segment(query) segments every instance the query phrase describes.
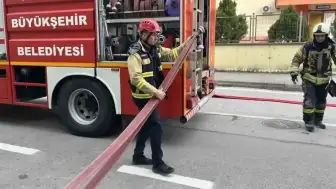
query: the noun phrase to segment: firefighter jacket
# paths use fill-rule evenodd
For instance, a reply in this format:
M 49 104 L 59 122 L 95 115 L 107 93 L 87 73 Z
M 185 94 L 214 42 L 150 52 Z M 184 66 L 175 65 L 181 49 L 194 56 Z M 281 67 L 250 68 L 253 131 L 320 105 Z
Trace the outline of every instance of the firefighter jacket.
M 181 46 L 177 47 L 173 49 L 165 48 L 161 46 L 153 47 L 153 49 L 149 51 L 145 49 L 140 40 L 136 42 L 129 47 L 128 68 L 130 78 L 129 82 L 131 87 L 132 93 L 133 98 L 138 99 L 148 99 L 152 98 L 163 81 L 164 77 L 162 70 L 162 65 L 161 60 L 170 61 L 175 61 L 177 58 L 181 50 Z
M 333 41 L 329 40 L 327 45 L 323 48 L 319 49 L 312 40 L 308 42 L 301 47 L 299 49 L 295 54 L 292 61 L 290 68 L 290 72 L 301 73 L 302 79 L 308 80 L 317 85 L 328 83 L 331 75 L 332 75 L 332 69 L 331 58 L 336 65 L 336 47 Z M 303 63 L 301 72 L 299 71 L 299 67 L 301 63 Z

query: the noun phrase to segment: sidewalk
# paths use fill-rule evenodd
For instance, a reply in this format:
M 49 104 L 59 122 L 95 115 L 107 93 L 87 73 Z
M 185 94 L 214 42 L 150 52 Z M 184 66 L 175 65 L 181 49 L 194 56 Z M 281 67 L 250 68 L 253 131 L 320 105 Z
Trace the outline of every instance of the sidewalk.
M 255 73 L 249 72 L 251 73 L 237 72 L 215 72 L 215 78 L 217 86 L 230 87 L 243 87 L 254 88 L 274 90 L 293 91 L 301 91 L 301 80 L 299 77 L 298 80 L 299 80 L 297 84 L 293 84 L 289 75 L 284 73 Z

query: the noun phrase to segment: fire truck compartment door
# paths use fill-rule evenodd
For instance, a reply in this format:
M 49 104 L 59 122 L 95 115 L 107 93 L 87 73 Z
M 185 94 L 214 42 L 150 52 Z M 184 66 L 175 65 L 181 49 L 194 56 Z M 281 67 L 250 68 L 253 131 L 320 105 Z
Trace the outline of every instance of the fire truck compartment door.
M 10 95 L 10 83 L 9 64 L 7 58 L 7 52 L 5 40 L 5 32 L 4 25 L 5 27 L 4 20 L 4 6 L 3 1 L 0 1 L 0 99 L 9 99 Z

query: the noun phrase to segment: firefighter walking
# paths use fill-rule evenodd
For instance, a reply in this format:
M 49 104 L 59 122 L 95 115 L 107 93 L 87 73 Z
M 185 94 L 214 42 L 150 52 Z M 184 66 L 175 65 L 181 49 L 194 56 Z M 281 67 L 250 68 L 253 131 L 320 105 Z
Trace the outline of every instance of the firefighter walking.
M 312 132 L 314 131 L 315 127 L 325 129 L 326 125 L 322 123 L 326 105 L 326 100 L 328 92 L 326 89 L 331 78 L 332 74 L 332 67 L 331 58 L 336 65 L 335 43 L 330 39 L 328 35 L 330 32 L 330 27 L 322 23 L 321 23 L 314 27 L 313 32 L 314 39 L 304 44 L 294 55 L 290 68 L 290 75 L 294 83 L 296 83 L 299 72 L 302 80 L 302 89 L 304 94 L 303 105 L 303 119 L 307 131 Z M 299 69 L 300 63 L 303 63 L 301 72 Z
M 129 49 L 128 68 L 130 79 L 129 83 L 131 87 L 133 100 L 138 109 L 142 109 L 151 98 L 156 98 L 163 100 L 166 96 L 165 92 L 158 88 L 164 80 L 164 76 L 162 70 L 161 60 L 164 59 L 171 61 L 175 61 L 185 43 L 178 47 L 173 49 L 165 48 L 158 45 L 158 39 L 161 32 L 161 29 L 159 25 L 155 20 L 149 19 L 145 19 L 138 25 L 138 32 L 140 36 L 140 40 L 131 45 Z M 162 126 L 160 122 L 158 109 L 155 109 L 150 116 L 139 133 L 134 151 L 133 160 L 133 164 L 153 165 L 153 172 L 158 173 L 168 174 L 173 172 L 175 169 L 169 166 L 162 160 L 163 154 L 161 147 L 163 133 Z M 144 155 L 145 142 L 149 137 L 152 151 L 152 159 L 146 158 Z

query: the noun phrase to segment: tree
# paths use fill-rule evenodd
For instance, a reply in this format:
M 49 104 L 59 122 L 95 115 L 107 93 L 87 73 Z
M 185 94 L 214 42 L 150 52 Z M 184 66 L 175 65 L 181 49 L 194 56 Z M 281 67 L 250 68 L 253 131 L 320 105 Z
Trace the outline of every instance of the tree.
M 330 37 L 333 37 L 333 40 L 336 41 L 336 15 L 335 18 L 331 25 L 331 34 L 332 36 Z
M 300 17 L 299 15 L 291 5 L 280 14 L 280 18 L 272 25 L 268 31 L 268 37 L 270 42 L 284 41 L 288 42 L 290 41 L 294 42 L 298 42 L 299 40 L 298 38 L 300 22 Z M 308 39 L 308 25 L 305 19 L 302 19 L 302 40 L 300 41 L 304 41 Z
M 237 3 L 232 0 L 221 0 L 218 7 L 216 12 L 217 16 L 216 27 L 216 41 L 227 42 L 231 43 L 238 42 L 246 35 L 248 27 L 245 15 L 237 15 L 236 13 L 236 9 Z

